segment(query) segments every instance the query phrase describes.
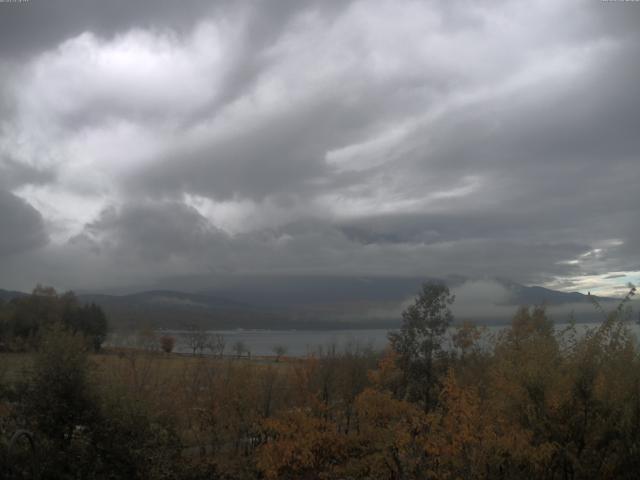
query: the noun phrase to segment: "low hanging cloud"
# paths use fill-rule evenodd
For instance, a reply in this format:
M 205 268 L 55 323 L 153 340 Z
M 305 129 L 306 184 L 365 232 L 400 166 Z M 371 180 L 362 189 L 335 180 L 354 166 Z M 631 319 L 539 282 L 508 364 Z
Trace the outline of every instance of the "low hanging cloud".
M 2 286 L 23 288 L 40 281 L 66 286 L 150 285 L 189 275 L 389 275 L 500 277 L 566 289 L 598 287 L 610 292 L 637 278 L 640 267 L 640 225 L 637 221 L 640 89 L 636 59 L 640 53 L 640 9 L 623 2 L 449 2 L 278 1 L 158 2 L 150 12 L 146 1 L 110 2 L 63 0 L 57 5 L 33 0 L 24 8 L 0 6 L 0 187 L 6 191 L 0 222 L 19 219 L 26 225 L 2 236 L 3 261 Z

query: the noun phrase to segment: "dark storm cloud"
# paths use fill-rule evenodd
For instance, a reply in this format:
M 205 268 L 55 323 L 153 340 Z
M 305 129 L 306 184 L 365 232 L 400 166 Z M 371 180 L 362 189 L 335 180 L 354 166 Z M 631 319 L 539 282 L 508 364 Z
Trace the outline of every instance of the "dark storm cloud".
M 73 239 L 74 244 L 86 242 L 98 250 L 110 250 L 123 259 L 139 257 L 151 261 L 162 261 L 174 255 L 182 255 L 186 252 L 200 253 L 225 239 L 225 235 L 218 231 L 194 209 L 182 204 L 170 202 L 149 204 L 129 204 L 118 208 L 112 207 L 103 211 L 98 219 L 86 226 L 83 233 Z
M 561 260 L 579 255 L 587 249 L 586 245 L 567 243 L 550 244 L 520 241 L 459 238 L 428 244 L 410 240 L 394 244 L 380 242 L 365 244 L 348 236 L 339 228 L 322 221 L 301 221 L 274 229 L 239 234 L 232 237 L 216 229 L 194 209 L 182 204 L 165 202 L 156 204 L 130 204 L 104 210 L 98 220 L 86 226 L 82 234 L 72 239 L 71 246 L 82 257 L 84 251 L 92 251 L 105 260 L 113 259 L 119 272 L 144 268 L 161 269 L 166 276 L 172 273 L 167 267 L 174 268 L 182 273 L 251 274 L 316 275 L 386 275 L 390 273 L 433 278 L 456 273 L 479 277 L 485 276 L 489 264 L 494 275 L 531 282 L 542 279 L 532 273 L 541 262 L 548 266 L 548 273 L 564 273 L 568 269 L 557 265 Z
M 0 8 L 0 55 L 5 58 L 19 58 L 45 50 L 81 33 L 89 31 L 105 38 L 132 29 L 168 29 L 185 34 L 197 22 L 207 18 L 228 18 L 243 12 L 247 13 L 246 37 L 244 46 L 250 55 L 255 48 L 262 48 L 278 36 L 288 21 L 299 12 L 312 7 L 329 14 L 349 2 L 312 0 L 308 1 L 276 0 L 269 2 L 257 2 L 225 0 L 155 0 L 151 2 L 144 0 L 31 0 L 21 4 L 4 3 Z M 245 63 L 232 78 L 242 79 L 241 70 L 250 75 L 251 68 Z
M 0 223 L 2 230 L 0 237 L 0 258 L 5 258 L 10 255 L 34 249 L 46 245 L 47 239 L 42 218 L 38 211 L 23 200 L 4 190 L 0 190 Z
M 548 217 L 540 218 L 544 212 L 520 211 L 517 207 L 505 205 L 503 209 L 491 211 L 459 212 L 428 214 L 403 214 L 375 216 L 357 219 L 340 224 L 339 228 L 349 237 L 364 244 L 381 243 L 418 243 L 431 244 L 468 239 L 479 239 L 490 240 L 496 237 L 495 232 L 501 232 L 501 239 L 507 241 L 531 242 L 544 241 L 550 231 L 554 231 L 553 239 L 559 240 L 566 236 L 566 241 L 573 235 L 563 235 L 563 231 L 568 228 L 567 224 L 572 222 L 556 212 L 549 212 Z M 536 233 L 531 227 L 536 223 L 544 223 L 544 231 Z M 588 250 L 588 244 L 582 244 L 583 251 Z
M 67 39 L 89 30 L 105 37 L 132 28 L 160 28 L 187 29 L 196 21 L 211 10 L 216 4 L 209 1 L 189 0 L 179 2 L 170 0 L 156 0 L 152 3 L 142 0 L 113 0 L 109 1 L 91 0 L 31 0 L 25 3 L 8 3 L 0 5 L 0 55 L 5 58 L 19 58 L 51 48 Z
M 343 105 L 339 98 L 320 98 L 311 105 L 301 105 L 296 109 L 274 116 L 255 126 L 244 129 L 238 134 L 222 141 L 212 141 L 193 148 L 179 149 L 148 169 L 131 178 L 130 188 L 134 190 L 142 189 L 150 195 L 158 195 L 187 192 L 194 193 L 215 199 L 246 198 L 262 201 L 266 196 L 292 193 L 312 196 L 327 189 L 326 183 L 340 181 L 333 178 L 324 158 L 327 150 L 346 142 L 366 129 L 375 116 L 374 109 L 378 102 L 371 97 L 371 103 L 360 102 L 356 105 Z
M 417 189 L 429 181 L 427 177 L 454 178 L 476 173 L 489 176 L 489 183 L 478 195 L 480 202 L 462 207 L 449 200 L 444 212 L 433 214 L 395 214 L 356 219 L 343 227 L 347 234 L 366 243 L 411 241 L 429 243 L 466 238 L 493 238 L 500 231 L 500 238 L 533 241 L 548 238 L 566 241 L 576 237 L 590 243 L 600 238 L 623 238 L 629 248 L 636 243 L 638 223 L 628 221 L 636 214 L 638 206 L 637 184 L 640 179 L 640 171 L 637 167 L 640 138 L 632 132 L 640 125 L 640 88 L 634 80 L 640 73 L 631 72 L 626 60 L 640 54 L 636 45 L 616 53 L 595 66 L 583 83 L 555 92 L 544 94 L 549 85 L 539 85 L 500 105 L 490 102 L 455 111 L 428 128 L 419 130 L 409 142 L 415 146 L 402 161 L 411 166 Z M 485 205 L 487 198 L 500 200 Z
M 640 8 L 627 2 L 426 2 L 226 1 L 90 2 L 32 0 L 26 4 L 0 4 L 0 186 L 37 205 L 57 236 L 50 272 L 80 282 L 99 267 L 105 283 L 143 281 L 206 272 L 334 275 L 499 276 L 526 282 L 557 282 L 568 288 L 581 283 L 575 278 L 635 269 L 640 255 L 639 184 L 640 66 Z M 80 257 L 84 267 L 62 265 Z

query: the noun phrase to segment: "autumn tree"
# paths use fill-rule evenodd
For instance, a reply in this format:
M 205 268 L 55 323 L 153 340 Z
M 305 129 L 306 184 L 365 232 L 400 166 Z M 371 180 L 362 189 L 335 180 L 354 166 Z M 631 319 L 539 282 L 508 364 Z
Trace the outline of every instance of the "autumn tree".
M 461 358 L 463 359 L 470 354 L 479 352 L 480 346 L 480 342 L 485 329 L 480 327 L 469 321 L 465 321 L 461 324 L 456 326 L 455 330 L 452 336 L 452 342 L 454 347 L 458 352 Z
M 170 354 L 173 350 L 175 346 L 175 337 L 168 335 L 164 335 L 160 337 L 160 346 L 163 352 L 167 353 L 165 354 Z
M 269 418 L 264 423 L 264 429 L 270 441 L 259 448 L 257 458 L 257 466 L 266 479 L 273 480 L 279 479 L 288 480 L 307 478 L 311 479 L 328 478 L 339 478 L 331 473 L 335 465 L 342 462 L 347 453 L 344 442 L 344 437 L 336 433 L 336 429 L 330 420 L 316 416 L 310 411 L 297 408 L 286 412 L 276 418 Z

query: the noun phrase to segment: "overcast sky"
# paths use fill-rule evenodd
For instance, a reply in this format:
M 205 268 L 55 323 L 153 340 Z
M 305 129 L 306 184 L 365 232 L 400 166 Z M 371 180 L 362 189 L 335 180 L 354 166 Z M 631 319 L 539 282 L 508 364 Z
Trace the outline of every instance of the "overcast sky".
M 640 2 L 569 1 L 361 1 L 291 0 L 247 1 L 31 0 L 26 3 L 0 3 L 0 287 L 28 289 L 38 282 L 79 289 L 152 284 L 171 278 L 264 274 L 506 277 L 519 282 L 562 289 L 613 293 L 630 281 L 640 282 Z

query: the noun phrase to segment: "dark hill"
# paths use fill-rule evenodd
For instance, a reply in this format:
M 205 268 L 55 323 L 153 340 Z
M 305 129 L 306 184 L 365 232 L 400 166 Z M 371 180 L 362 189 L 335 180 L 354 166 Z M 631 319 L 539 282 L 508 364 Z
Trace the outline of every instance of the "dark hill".
M 403 305 L 416 294 L 423 279 L 412 277 L 323 277 L 302 276 L 298 277 L 261 277 L 239 278 L 209 291 L 190 293 L 168 289 L 143 291 L 124 295 L 113 295 L 97 293 L 83 293 L 78 296 L 85 303 L 93 302 L 105 309 L 113 329 L 138 329 L 144 326 L 174 329 L 196 326 L 211 329 L 261 328 L 268 329 L 329 329 L 352 328 L 387 328 L 398 326 Z M 590 309 L 588 296 L 575 292 L 562 292 L 536 286 L 530 287 L 504 280 L 487 280 L 499 284 L 507 291 L 508 297 L 499 303 L 491 299 L 483 299 L 484 305 L 516 306 L 544 304 L 552 308 L 567 305 L 586 305 L 585 311 L 594 313 L 578 320 L 593 321 L 598 314 Z M 480 322 L 503 323 L 509 320 L 507 312 L 500 318 L 482 315 L 482 304 L 473 309 L 473 318 Z M 19 292 L 0 290 L 0 299 L 8 300 L 27 294 Z M 465 279 L 458 277 L 446 281 L 453 290 L 465 283 Z M 616 299 L 597 298 L 609 307 Z

